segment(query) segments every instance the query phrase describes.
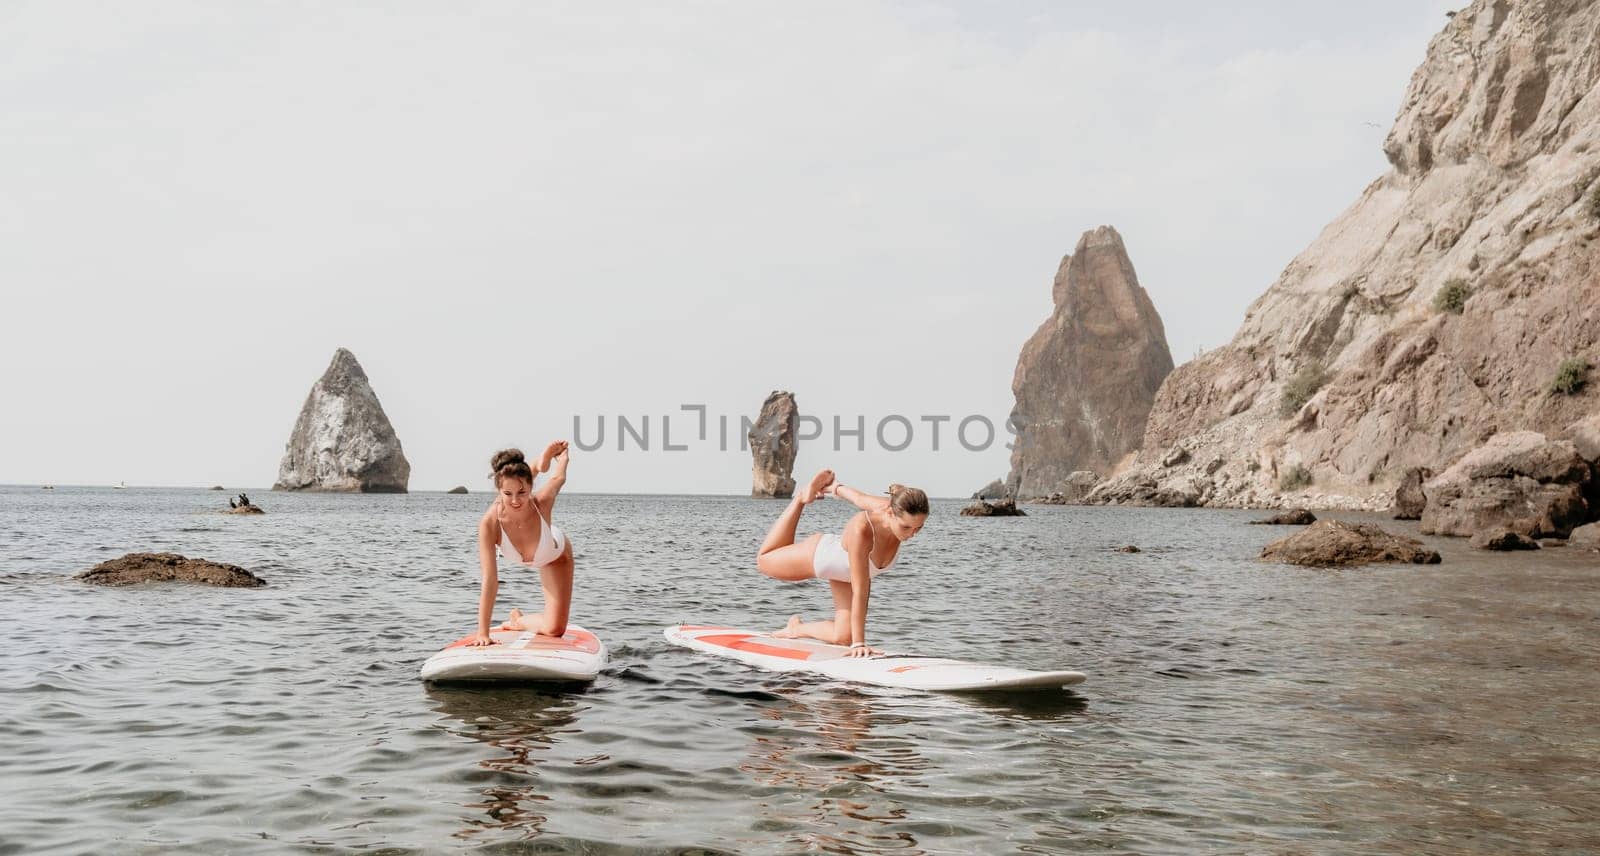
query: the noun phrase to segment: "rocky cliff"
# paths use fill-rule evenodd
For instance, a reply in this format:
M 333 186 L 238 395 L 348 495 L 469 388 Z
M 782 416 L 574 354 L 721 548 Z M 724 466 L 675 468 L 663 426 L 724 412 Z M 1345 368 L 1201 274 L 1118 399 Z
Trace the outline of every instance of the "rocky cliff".
M 795 485 L 792 473 L 797 451 L 798 410 L 792 392 L 774 391 L 767 397 L 748 435 L 752 456 L 752 496 L 760 498 L 792 498 Z
M 1571 394 L 1551 391 L 1562 362 L 1599 362 L 1600 320 L 1600 93 L 1600 2 L 1478 0 L 1456 15 L 1432 41 L 1383 147 L 1391 166 L 1295 260 L 1253 305 L 1231 343 L 1175 370 L 1157 394 L 1137 461 L 1090 497 L 1102 501 L 1139 501 L 1141 497 L 1223 506 L 1290 504 L 1385 508 L 1407 469 L 1424 465 L 1438 472 L 1498 432 L 1530 430 L 1553 435 L 1597 406 L 1596 383 Z
M 354 355 L 341 347 L 324 374 L 312 387 L 291 433 L 274 490 L 407 493 L 410 467 L 392 426 Z
M 1093 471 L 1103 476 L 1122 458 L 1139 447 L 1154 395 L 1174 366 L 1161 320 L 1145 290 L 1140 286 L 1120 234 L 1108 225 L 1083 233 L 1072 254 L 1062 260 L 1053 283 L 1054 311 L 1022 347 L 1012 385 L 1016 402 L 1010 418 L 1020 431 L 1005 484 L 1013 497 L 1041 497 L 1067 490 L 1069 478 L 1075 471 Z

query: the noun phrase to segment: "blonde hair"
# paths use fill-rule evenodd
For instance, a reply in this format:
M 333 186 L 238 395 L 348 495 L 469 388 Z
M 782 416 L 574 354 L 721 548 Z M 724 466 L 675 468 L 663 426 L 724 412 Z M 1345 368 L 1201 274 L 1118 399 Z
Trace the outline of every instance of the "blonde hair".
M 890 506 L 898 513 L 902 515 L 928 515 L 930 508 L 928 498 L 924 491 L 896 483 L 890 485 L 887 491 L 890 501 Z

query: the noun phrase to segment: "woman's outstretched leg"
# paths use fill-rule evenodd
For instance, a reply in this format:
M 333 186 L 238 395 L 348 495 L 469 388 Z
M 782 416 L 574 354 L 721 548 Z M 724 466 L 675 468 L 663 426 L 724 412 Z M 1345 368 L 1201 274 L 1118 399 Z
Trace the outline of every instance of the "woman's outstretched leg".
M 804 507 L 816 499 L 822 490 L 833 481 L 833 472 L 825 469 L 818 472 L 802 492 L 794 497 L 771 527 L 758 552 L 757 565 L 764 574 L 785 581 L 796 581 L 813 577 L 812 563 L 816 538 L 810 538 L 799 544 L 795 542 L 799 520 Z

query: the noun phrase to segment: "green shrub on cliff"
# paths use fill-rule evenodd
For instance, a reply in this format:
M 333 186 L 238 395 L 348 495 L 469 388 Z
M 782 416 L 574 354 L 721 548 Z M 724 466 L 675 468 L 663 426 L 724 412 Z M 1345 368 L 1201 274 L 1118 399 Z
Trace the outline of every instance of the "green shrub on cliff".
M 1592 216 L 1600 220 L 1600 186 L 1597 186 L 1590 196 L 1589 201 L 1589 210 Z
M 1296 464 L 1281 471 L 1278 485 L 1279 490 L 1285 492 L 1298 490 L 1313 485 L 1313 476 L 1308 468 L 1300 464 Z
M 1433 304 L 1438 311 L 1460 314 L 1463 312 L 1465 302 L 1472 294 L 1472 288 L 1464 279 L 1452 278 L 1445 283 L 1434 296 Z
M 1587 374 L 1592 367 L 1587 359 L 1580 357 L 1574 357 L 1563 361 L 1558 368 L 1557 372 L 1549 387 L 1550 394 L 1572 395 L 1581 391 L 1587 385 Z
M 1280 400 L 1280 416 L 1286 418 L 1294 415 L 1325 383 L 1327 379 L 1326 373 L 1320 364 L 1312 363 L 1303 366 L 1285 383 Z

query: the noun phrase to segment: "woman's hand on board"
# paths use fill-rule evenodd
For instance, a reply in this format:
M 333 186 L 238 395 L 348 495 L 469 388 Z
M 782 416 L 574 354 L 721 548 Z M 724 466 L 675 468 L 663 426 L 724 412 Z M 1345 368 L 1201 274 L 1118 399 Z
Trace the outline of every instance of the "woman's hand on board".
M 845 656 L 848 658 L 861 658 L 882 655 L 883 651 L 863 644 L 861 645 L 853 645 L 849 650 Z
M 487 634 L 483 633 L 478 633 L 467 643 L 467 647 L 484 647 L 499 644 Z

